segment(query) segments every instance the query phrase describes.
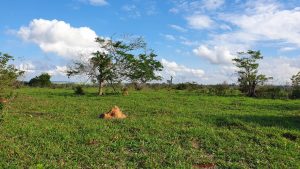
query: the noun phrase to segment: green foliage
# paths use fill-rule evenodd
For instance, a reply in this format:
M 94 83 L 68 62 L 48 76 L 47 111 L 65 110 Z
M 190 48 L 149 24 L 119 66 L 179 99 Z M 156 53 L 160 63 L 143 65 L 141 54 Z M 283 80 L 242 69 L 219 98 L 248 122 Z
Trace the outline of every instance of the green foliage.
M 44 73 L 40 75 L 35 77 L 36 78 L 32 78 L 29 82 L 29 85 L 33 87 L 50 87 L 51 85 L 51 80 L 50 82 L 51 77 L 48 73 Z
M 188 82 L 186 83 L 180 83 L 176 85 L 175 84 L 175 89 L 180 90 L 195 90 L 199 88 L 199 85 L 193 82 L 193 83 Z
M 6 94 L 12 92 L 10 91 L 14 88 L 17 81 L 17 78 L 23 74 L 24 72 L 17 69 L 16 69 L 14 65 L 9 64 L 9 62 L 13 60 L 13 57 L 7 54 L 2 54 L 0 51 L 0 98 L 3 97 L 5 97 Z
M 295 86 L 297 87 L 293 87 L 291 98 L 294 99 L 299 99 L 300 97 L 300 86 Z
M 298 74 L 292 76 L 291 80 L 292 82 L 292 86 L 296 87 L 299 86 L 300 86 L 300 72 L 296 73 Z
M 152 51 L 149 55 L 145 54 L 139 54 L 137 58 L 133 53 L 138 53 L 140 49 L 144 49 L 146 47 L 146 43 L 140 38 L 138 38 L 128 42 L 122 41 L 114 41 L 101 38 L 96 38 L 96 42 L 99 44 L 100 50 L 92 54 L 94 56 L 87 61 L 76 61 L 72 67 L 70 67 L 67 73 L 68 77 L 76 75 L 87 75 L 94 83 L 98 83 L 99 88 L 98 93 L 99 95 L 103 95 L 103 88 L 104 84 L 111 83 L 109 84 L 117 83 L 123 80 L 128 79 L 135 81 L 139 81 L 145 83 L 152 80 L 157 80 L 161 78 L 155 75 L 155 71 L 159 71 L 162 69 L 162 65 L 154 59 L 156 56 Z
M 131 91 L 128 97 L 109 95 L 98 98 L 94 95 L 98 88 L 85 88 L 86 94 L 80 97 L 75 97 L 72 89 L 22 88 L 17 91 L 21 94 L 10 104 L 5 117 L 5 121 L 2 125 L 0 135 L 0 168 L 36 168 L 40 166 L 47 168 L 191 168 L 197 164 L 214 164 L 219 168 L 299 168 L 300 147 L 300 125 L 299 121 L 300 100 L 287 100 L 255 99 L 243 97 L 226 97 L 202 95 L 185 90 L 153 90 L 149 89 L 139 92 Z M 99 114 L 110 110 L 116 104 L 129 118 L 122 120 L 102 120 L 97 118 Z
M 261 86 L 257 88 L 256 95 L 259 98 L 279 99 L 289 99 L 292 91 L 290 87 L 284 86 Z
M 240 87 L 241 91 L 247 94 L 247 96 L 252 97 L 256 97 L 256 88 L 258 85 L 262 85 L 268 80 L 273 78 L 271 77 L 266 77 L 266 75 L 261 75 L 263 74 L 258 75 L 258 69 L 259 65 L 256 61 L 263 59 L 263 57 L 260 52 L 261 51 L 255 51 L 249 50 L 246 52 L 239 52 L 239 57 L 234 59 L 233 59 L 235 66 L 239 69 L 237 72 L 239 77 L 238 80 Z
M 84 95 L 85 93 L 82 86 L 75 86 L 74 89 L 74 93 L 77 95 Z
M 291 97 L 294 99 L 299 99 L 300 97 L 300 73 L 299 71 L 296 75 L 292 76 L 291 81 L 292 79 L 292 83 L 293 89 Z
M 158 56 L 152 52 L 149 54 L 141 54 L 137 57 L 139 58 L 131 58 L 129 61 L 130 63 L 128 67 L 129 69 L 128 74 L 126 74 L 130 81 L 137 83 L 141 83 L 144 84 L 150 81 L 155 80 L 161 80 L 161 77 L 156 75 L 155 73 L 159 71 L 162 71 L 163 67 L 161 63 L 154 59 Z

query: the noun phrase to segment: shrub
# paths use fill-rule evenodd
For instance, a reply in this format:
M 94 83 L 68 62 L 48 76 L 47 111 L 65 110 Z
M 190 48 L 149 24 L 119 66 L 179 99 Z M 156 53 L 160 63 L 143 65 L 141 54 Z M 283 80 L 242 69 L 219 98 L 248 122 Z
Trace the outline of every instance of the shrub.
M 84 95 L 85 93 L 82 86 L 75 86 L 77 87 L 73 87 L 75 88 L 73 89 L 75 94 L 78 95 Z
M 188 83 L 180 83 L 175 86 L 175 89 L 178 90 L 195 90 L 199 88 L 200 88 L 198 84 L 194 83 L 186 82 Z
M 219 84 L 215 86 L 215 94 L 219 96 L 225 96 L 227 92 L 229 89 L 229 85 L 225 83 L 221 84 Z
M 258 98 L 262 98 L 277 99 L 286 99 L 288 98 L 290 94 L 290 90 L 289 89 L 282 86 L 262 86 L 258 88 L 256 92 Z
M 35 76 L 37 77 L 33 78 L 29 81 L 29 85 L 33 87 L 49 87 L 51 86 L 51 82 L 50 80 L 51 76 L 47 73 L 44 73 L 39 76 Z
M 300 97 L 300 86 L 298 87 L 294 87 L 292 91 L 291 98 L 294 99 L 299 99 Z
M 10 62 L 14 60 L 13 57 L 7 54 L 2 54 L 0 51 L 0 98 L 2 97 L 6 97 L 7 93 L 11 92 L 16 86 L 17 81 L 18 77 L 22 76 L 24 72 L 17 69 L 16 69 L 14 65 L 10 64 Z

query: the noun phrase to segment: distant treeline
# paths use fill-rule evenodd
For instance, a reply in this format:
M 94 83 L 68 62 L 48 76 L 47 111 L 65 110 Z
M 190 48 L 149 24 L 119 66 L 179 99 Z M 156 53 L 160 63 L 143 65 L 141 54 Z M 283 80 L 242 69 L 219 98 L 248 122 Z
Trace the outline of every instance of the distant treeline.
M 183 90 L 193 92 L 197 94 L 207 95 L 228 96 L 241 96 L 246 95 L 241 92 L 239 85 L 223 83 L 224 84 L 209 85 L 199 84 L 192 82 L 187 82 L 185 83 L 172 84 L 164 83 L 147 83 L 142 86 L 138 85 L 134 83 L 124 83 L 106 84 L 105 86 L 109 88 L 113 89 L 117 92 L 123 91 L 124 89 L 129 90 L 140 90 L 144 89 L 144 90 L 148 89 L 157 90 Z M 257 97 L 258 98 L 281 99 L 300 99 L 300 87 L 294 87 L 286 85 L 285 86 L 273 85 L 265 85 L 263 86 L 259 86 L 256 91 Z M 66 88 L 73 89 L 79 86 L 83 88 L 98 87 L 98 85 L 89 83 L 90 84 L 70 83 L 67 82 L 63 83 L 57 83 L 53 82 L 47 86 L 43 86 L 43 87 L 47 87 L 54 89 L 59 88 Z M 39 86 L 32 85 L 28 82 L 19 82 L 25 86 L 34 87 L 42 87 L 42 86 Z

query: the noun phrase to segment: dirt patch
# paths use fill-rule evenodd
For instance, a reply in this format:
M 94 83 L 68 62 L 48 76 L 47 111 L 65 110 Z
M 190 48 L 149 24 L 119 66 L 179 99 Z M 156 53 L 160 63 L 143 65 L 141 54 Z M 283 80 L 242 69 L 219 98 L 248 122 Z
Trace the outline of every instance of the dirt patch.
M 0 98 L 0 103 L 8 103 L 9 100 L 4 98 Z
M 217 168 L 215 164 L 211 163 L 207 163 L 209 164 L 197 164 L 193 165 L 193 168 L 204 169 L 216 169 Z
M 91 140 L 89 140 L 87 144 L 88 145 L 92 146 L 93 145 L 98 145 L 99 143 L 97 140 L 93 139 Z
M 123 119 L 127 117 L 120 109 L 118 106 L 114 106 L 111 110 L 105 113 L 99 115 L 99 118 L 106 119 Z
M 196 149 L 199 149 L 200 147 L 199 142 L 196 140 L 192 140 L 191 143 L 192 147 Z

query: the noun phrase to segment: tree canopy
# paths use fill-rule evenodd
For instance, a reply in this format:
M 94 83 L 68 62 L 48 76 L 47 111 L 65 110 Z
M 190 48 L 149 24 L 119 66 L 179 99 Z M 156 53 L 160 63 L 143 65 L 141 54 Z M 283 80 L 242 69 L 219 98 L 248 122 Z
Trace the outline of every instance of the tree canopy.
M 51 80 L 50 82 L 51 77 L 52 76 L 47 73 L 42 73 L 42 74 L 33 78 L 29 81 L 29 85 L 35 87 L 49 87 L 51 84 Z
M 102 38 L 98 37 L 96 41 L 99 45 L 99 50 L 93 53 L 91 57 L 86 60 L 76 61 L 74 63 L 67 72 L 68 77 L 78 75 L 87 75 L 93 83 L 98 83 L 99 89 L 98 94 L 103 96 L 103 90 L 104 84 L 109 83 L 115 83 L 127 80 L 141 83 L 145 83 L 152 80 L 158 80 L 161 78 L 155 74 L 155 71 L 159 71 L 163 68 L 160 62 L 155 60 L 156 54 L 152 51 L 147 55 L 146 44 L 142 38 L 136 38 L 132 40 L 128 41 L 115 41 Z M 140 52 L 144 52 L 141 54 Z
M 11 64 L 8 63 L 13 60 L 13 56 L 12 56 L 8 54 L 2 54 L 0 51 L 0 97 L 4 97 L 15 85 L 17 81 L 17 78 L 23 74 L 24 72 L 25 71 L 21 71 L 15 68 L 15 66 Z
M 295 87 L 299 87 L 300 85 L 300 72 L 296 73 L 298 74 L 292 76 L 291 81 L 292 79 L 292 85 Z
M 234 64 L 238 69 L 237 73 L 239 77 L 238 76 L 238 80 L 240 87 L 241 91 L 247 94 L 247 96 L 254 97 L 256 96 L 256 89 L 257 85 L 263 84 L 268 80 L 273 78 L 271 77 L 266 77 L 266 75 L 260 74 L 258 74 L 258 70 L 259 64 L 257 61 L 263 59 L 263 56 L 262 56 L 260 51 L 257 51 L 249 50 L 246 52 L 239 52 L 237 58 L 233 59 L 234 63 Z

